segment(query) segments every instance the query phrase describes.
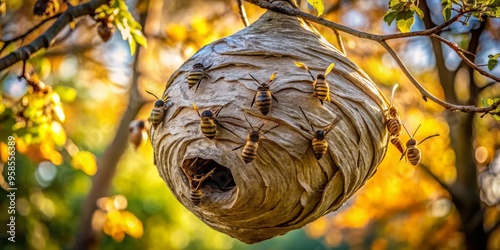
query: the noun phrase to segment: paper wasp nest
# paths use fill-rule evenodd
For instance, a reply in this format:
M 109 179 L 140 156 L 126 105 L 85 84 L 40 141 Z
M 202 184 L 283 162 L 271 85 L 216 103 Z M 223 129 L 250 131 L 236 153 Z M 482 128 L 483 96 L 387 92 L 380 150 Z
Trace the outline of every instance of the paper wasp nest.
M 322 216 L 337 209 L 374 174 L 385 153 L 387 141 L 384 116 L 388 102 L 368 76 L 316 32 L 299 19 L 268 11 L 255 23 L 239 32 L 204 47 L 182 65 L 169 79 L 163 97 L 169 96 L 168 107 L 161 122 L 151 128 L 151 138 L 159 173 L 178 200 L 199 218 L 211 227 L 247 243 L 253 243 L 268 239 L 302 227 Z M 313 95 L 312 79 L 308 72 L 294 65 L 297 60 L 308 66 L 313 75 L 323 73 L 330 63 L 335 62 L 334 70 L 326 76 L 330 87 L 331 102 L 322 103 Z M 261 114 L 255 104 L 250 106 L 258 88 L 250 75 L 265 84 L 273 73 L 277 72 L 275 82 L 269 87 L 278 101 L 273 100 L 270 112 L 266 115 Z M 298 106 L 303 109 L 316 130 L 325 127 L 338 117 L 341 121 L 327 134 L 328 150 L 320 160 L 316 160 L 311 145 L 313 131 Z M 266 121 L 260 132 L 265 132 L 276 125 L 280 125 L 261 137 L 255 160 L 247 164 L 242 159 L 242 148 L 232 150 L 244 143 L 250 128 L 245 116 L 256 131 Z M 222 107 L 217 118 L 218 122 L 227 129 L 219 128 L 213 141 L 205 137 L 200 128 L 200 117 L 193 107 L 193 102 L 201 113 L 209 108 L 213 113 Z M 203 78 L 199 84 L 189 89 L 187 75 L 196 63 L 202 63 L 208 76 Z M 202 183 L 198 182 L 204 174 L 208 176 Z M 187 175 L 199 179 L 191 182 Z

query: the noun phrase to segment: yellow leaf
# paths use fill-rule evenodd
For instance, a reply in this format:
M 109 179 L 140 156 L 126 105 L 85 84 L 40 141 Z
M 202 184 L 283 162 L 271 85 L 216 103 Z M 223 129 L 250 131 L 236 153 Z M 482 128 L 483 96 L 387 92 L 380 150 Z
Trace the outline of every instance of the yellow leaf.
M 97 169 L 96 158 L 93 154 L 87 151 L 80 151 L 74 156 L 73 157 L 71 161 L 71 164 L 73 168 L 82 170 L 82 171 L 91 176 L 92 176 L 96 173 Z
M 59 122 L 53 121 L 51 124 L 51 130 L 52 138 L 54 142 L 57 146 L 62 146 L 65 144 L 67 137 L 64 129 Z
M 318 16 L 321 16 L 323 14 L 324 10 L 324 5 L 323 0 L 307 0 L 307 2 L 311 5 L 317 10 L 318 14 Z
M 328 67 L 325 72 L 325 76 L 329 74 L 333 68 L 335 64 L 332 62 Z
M 308 68 L 304 63 L 300 62 L 294 62 L 297 67 L 306 69 L 307 71 L 308 69 Z
M 143 227 L 142 223 L 135 215 L 128 211 L 122 211 L 121 214 L 122 218 L 121 216 L 122 229 L 129 235 L 134 238 L 138 238 L 142 236 L 143 234 Z

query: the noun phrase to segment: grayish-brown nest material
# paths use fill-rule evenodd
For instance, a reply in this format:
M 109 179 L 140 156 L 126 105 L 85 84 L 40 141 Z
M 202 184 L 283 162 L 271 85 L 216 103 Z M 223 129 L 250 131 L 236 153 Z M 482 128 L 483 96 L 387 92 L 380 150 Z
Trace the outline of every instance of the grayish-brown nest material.
M 185 62 L 169 79 L 163 96 L 170 96 L 168 109 L 162 121 L 151 129 L 151 140 L 154 148 L 155 160 L 159 173 L 178 200 L 188 209 L 212 228 L 248 243 L 253 243 L 268 239 L 302 227 L 322 216 L 337 209 L 374 174 L 385 154 L 387 142 L 384 114 L 388 107 L 387 100 L 367 75 L 330 44 L 309 25 L 296 18 L 268 11 L 256 22 L 241 31 L 206 46 Z M 269 114 L 263 116 L 255 106 L 249 107 L 258 89 L 250 75 L 265 84 L 274 71 L 278 74 L 270 88 L 279 102 L 273 101 Z M 335 67 L 327 77 L 330 87 L 331 102 L 322 103 L 311 94 L 313 90 L 311 77 L 307 71 L 294 65 L 295 61 L 306 63 L 313 75 L 324 73 L 329 64 L 335 62 Z M 256 157 L 251 163 L 245 164 L 241 155 L 242 149 L 232 150 L 242 144 L 250 129 L 246 116 L 255 130 L 265 122 L 261 132 L 265 132 L 275 125 L 280 125 L 261 137 Z M 337 118 L 341 119 L 326 137 L 329 147 L 325 155 L 319 160 L 315 159 L 311 144 L 313 136 L 309 125 L 298 107 L 304 110 L 315 129 L 324 128 Z M 193 102 L 201 112 L 208 109 L 215 111 L 222 107 L 217 119 L 226 129 L 219 128 L 213 141 L 204 136 L 200 129 L 200 118 L 192 106 Z M 195 63 L 202 63 L 208 76 L 202 79 L 198 87 L 188 88 L 187 75 Z M 211 175 L 199 184 L 200 179 L 207 174 Z M 195 202 L 201 196 L 201 202 L 195 206 Z

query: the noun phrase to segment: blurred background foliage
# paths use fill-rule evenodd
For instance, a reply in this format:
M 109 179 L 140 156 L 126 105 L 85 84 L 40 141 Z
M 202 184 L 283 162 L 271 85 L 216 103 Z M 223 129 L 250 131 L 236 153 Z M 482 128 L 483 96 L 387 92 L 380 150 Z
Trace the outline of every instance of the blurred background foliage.
M 147 3 L 155 4 L 156 15 L 150 13 L 147 20 L 150 27 L 143 33 L 149 43 L 135 68 L 128 39 L 115 32 L 107 43 L 102 42 L 97 31 L 100 22 L 90 17 L 78 18 L 71 29 L 67 26 L 59 35 L 51 48 L 39 52 L 26 62 L 27 79 L 36 84 L 27 84 L 27 80 L 17 78 L 23 71 L 23 65 L 19 63 L 1 73 L 0 132 L 1 167 L 7 160 L 7 136 L 14 135 L 16 139 L 16 183 L 17 191 L 16 244 L 7 244 L 5 227 L 1 225 L 0 238 L 2 249 L 63 249 L 71 247 L 77 234 L 84 201 L 97 169 L 97 161 L 113 138 L 121 117 L 127 107 L 128 95 L 134 76 L 139 75 L 138 89 L 143 93 L 148 90 L 160 96 L 169 77 L 184 61 L 205 45 L 243 28 L 236 1 L 229 0 L 155 1 L 126 1 L 132 14 L 138 19 L 152 8 Z M 405 162 L 395 148 L 390 146 L 377 174 L 352 198 L 339 211 L 326 215 L 302 229 L 255 245 L 247 245 L 209 228 L 178 203 L 160 178 L 154 165 L 150 143 L 141 142 L 137 147 L 130 145 L 119 162 L 108 197 L 99 199 L 91 221 L 93 229 L 102 233 L 99 249 L 326 249 L 330 248 L 415 249 L 441 248 L 460 249 L 464 247 L 464 235 L 460 231 L 460 218 L 448 193 L 424 171 Z M 394 83 L 400 84 L 393 101 L 398 108 L 406 125 L 412 132 L 421 124 L 416 140 L 437 133 L 441 135 L 419 146 L 423 154 L 422 163 L 445 183 L 453 183 L 457 175 L 455 164 L 456 157 L 448 135 L 450 128 L 446 120 L 448 111 L 434 103 L 422 101 L 420 93 L 412 86 L 385 50 L 373 42 L 343 35 L 344 43 L 349 58 L 367 73 L 388 96 Z M 399 32 L 393 23 L 390 27 L 382 20 L 388 5 L 388 0 L 365 1 L 361 0 L 325 0 L 325 18 L 359 30 L 382 34 Z M 431 93 L 444 99 L 443 89 L 437 81 L 436 61 L 428 38 L 416 37 L 391 42 L 409 68 Z M 475 116 L 472 140 L 460 142 L 473 144 L 475 161 L 479 169 L 490 165 L 500 144 L 500 125 L 490 116 Z M 3 41 L 19 36 L 45 18 L 33 15 L 34 0 L 8 0 L 0 29 Z M 487 64 L 487 55 L 497 53 L 500 46 L 500 21 L 490 19 L 476 60 L 477 64 Z M 477 28 L 479 21 L 473 18 L 467 26 L 457 23 L 441 35 L 466 47 L 469 41 L 471 30 Z M 466 74 L 454 84 L 460 103 L 468 100 L 470 82 Z M 500 217 L 498 206 L 485 207 L 485 227 L 493 227 Z M 444 47 L 443 54 L 448 70 L 457 70 L 461 59 L 452 51 Z M 6 192 L 2 189 L 0 196 L 0 219 L 1 223 L 8 221 Z M 429 0 L 432 21 L 442 22 L 439 0 Z M 145 94 L 148 101 L 135 118 L 147 120 L 155 99 Z M 250 22 L 255 21 L 265 10 L 244 3 Z M 500 248 L 500 230 L 490 235 L 489 244 L 491 248 Z M 25 44 L 39 35 L 51 22 L 47 22 L 24 38 Z M 332 44 L 337 45 L 337 38 L 330 30 L 316 26 Z M 490 88 L 480 93 L 481 97 L 500 96 L 500 88 Z M 2 57 L 22 45 L 20 41 L 8 45 L 2 52 Z M 475 75 L 474 81 L 481 86 L 489 83 L 483 76 Z M 424 30 L 424 25 L 418 17 L 411 30 Z M 313 9 L 302 0 L 302 8 L 314 14 Z M 401 138 L 405 143 L 410 137 L 404 132 Z M 61 3 L 58 11 L 64 11 L 66 5 Z M 498 66 L 492 73 L 500 75 Z

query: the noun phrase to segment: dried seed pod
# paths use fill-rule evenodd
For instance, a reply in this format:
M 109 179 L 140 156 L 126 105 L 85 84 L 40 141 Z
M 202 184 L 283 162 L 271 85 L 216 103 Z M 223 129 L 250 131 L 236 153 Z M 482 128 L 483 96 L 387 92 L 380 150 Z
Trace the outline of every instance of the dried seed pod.
M 168 80 L 165 91 L 172 97 L 173 105 L 161 123 L 150 132 L 156 163 L 160 174 L 176 198 L 189 210 L 211 227 L 247 243 L 255 243 L 300 228 L 322 216 L 337 209 L 374 174 L 387 149 L 388 135 L 385 125 L 384 111 L 388 109 L 389 102 L 368 76 L 314 30 L 300 19 L 268 11 L 257 21 L 241 31 L 206 46 L 185 62 Z M 273 92 L 279 95 L 280 101 L 269 114 L 264 115 L 248 105 L 255 96 L 255 85 L 247 79 L 250 73 L 257 79 L 267 79 L 275 71 L 281 77 L 273 86 Z M 199 117 L 190 107 L 193 102 L 202 107 L 223 107 L 225 116 L 229 117 L 224 124 L 229 130 L 222 130 L 215 140 L 208 140 L 199 130 Z M 259 156 L 246 165 L 239 150 L 232 151 L 248 133 L 245 117 L 253 124 L 281 124 L 260 139 Z M 326 136 L 328 149 L 318 162 L 311 147 L 311 132 L 302 130 L 304 119 L 298 105 L 307 110 L 307 118 L 314 124 L 329 124 L 338 118 L 335 130 Z M 333 98 L 322 105 L 316 98 L 311 98 L 311 78 L 293 65 L 296 60 L 308 65 L 311 71 L 325 71 L 325 66 L 334 62 L 335 66 L 326 78 L 330 86 L 329 93 Z M 204 82 L 204 90 L 193 95 L 186 84 L 185 76 L 196 63 L 200 63 L 209 58 L 212 63 L 210 78 Z M 203 201 L 197 206 L 192 204 L 190 192 L 192 188 L 181 167 L 190 165 L 196 159 L 196 163 L 191 167 L 198 173 L 206 173 L 214 169 L 211 177 L 203 182 L 198 189 L 203 191 Z
M 145 122 L 142 120 L 133 120 L 129 125 L 129 139 L 130 143 L 134 146 L 134 149 L 138 149 L 136 148 L 146 139 L 147 135 L 147 133 L 145 127 Z
M 98 33 L 98 34 L 103 41 L 103 42 L 107 42 L 112 36 L 113 35 L 115 30 L 113 25 L 107 22 L 100 22 L 97 29 Z

